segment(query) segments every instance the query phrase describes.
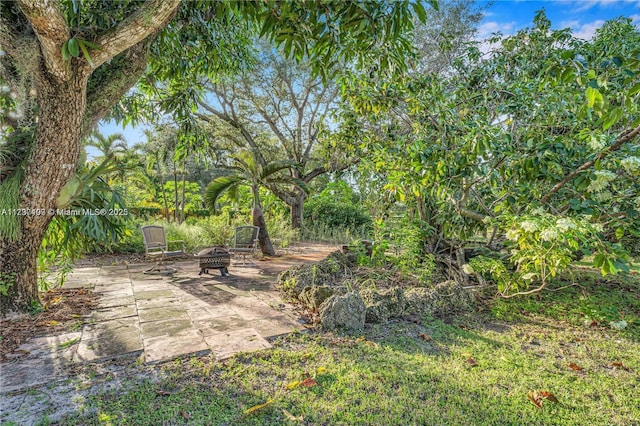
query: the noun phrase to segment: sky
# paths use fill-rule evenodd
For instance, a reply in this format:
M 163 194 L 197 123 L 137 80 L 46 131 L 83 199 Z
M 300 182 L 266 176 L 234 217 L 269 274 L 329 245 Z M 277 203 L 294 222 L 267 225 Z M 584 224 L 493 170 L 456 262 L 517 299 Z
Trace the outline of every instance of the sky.
M 538 1 L 516 0 L 497 0 L 486 10 L 484 19 L 479 28 L 479 38 L 485 38 L 498 31 L 506 35 L 514 33 L 523 28 L 532 26 L 535 12 L 544 8 L 553 28 L 559 29 L 570 28 L 575 36 L 585 39 L 589 39 L 594 35 L 595 31 L 603 25 L 605 21 L 622 16 L 632 19 L 636 25 L 640 25 L 640 0 L 558 0 Z M 478 4 L 486 4 L 486 1 L 479 1 Z
M 490 37 L 494 32 L 500 32 L 504 35 L 512 34 L 521 29 L 532 26 L 535 12 L 544 8 L 553 28 L 571 28 L 574 35 L 584 39 L 589 39 L 594 35 L 595 31 L 603 25 L 605 21 L 622 16 L 631 18 L 636 25 L 640 25 L 640 0 L 554 0 L 540 1 L 518 0 L 494 0 L 485 11 L 484 18 L 479 27 L 478 38 L 483 39 Z M 102 123 L 99 130 L 106 136 L 115 133 L 122 133 L 130 146 L 136 143 L 145 141 L 142 125 L 136 128 L 129 127 L 124 128 L 114 123 Z M 88 153 L 90 157 L 96 155 L 96 151 L 89 147 Z M 478 0 L 478 4 L 483 5 L 491 3 L 483 0 Z

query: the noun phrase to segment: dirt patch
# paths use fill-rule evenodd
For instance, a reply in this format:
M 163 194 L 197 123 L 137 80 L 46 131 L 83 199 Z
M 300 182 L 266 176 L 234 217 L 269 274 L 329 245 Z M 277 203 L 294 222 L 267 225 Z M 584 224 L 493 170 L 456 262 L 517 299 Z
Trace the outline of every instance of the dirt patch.
M 74 268 L 90 267 L 113 266 L 132 264 L 136 264 L 148 262 L 143 253 L 124 253 L 102 254 L 90 253 L 79 259 L 74 262 Z
M 285 269 L 293 264 L 297 264 L 307 262 L 319 261 L 323 259 L 331 252 L 338 248 L 335 246 L 318 243 L 306 242 L 298 242 L 285 248 L 276 249 L 276 256 L 272 257 L 258 255 L 258 261 L 272 263 L 279 266 L 281 263 Z M 89 253 L 74 262 L 74 268 L 89 267 L 114 266 L 133 264 L 148 263 L 152 261 L 145 259 L 144 253 Z M 193 256 L 196 252 L 180 257 L 175 257 L 174 260 L 192 260 Z
M 86 316 L 92 312 L 97 307 L 99 297 L 86 289 L 57 289 L 42 294 L 42 312 L 10 319 L 0 320 L 0 361 L 6 361 L 11 355 L 22 343 L 31 338 L 61 334 L 68 331 L 78 330 L 84 324 Z

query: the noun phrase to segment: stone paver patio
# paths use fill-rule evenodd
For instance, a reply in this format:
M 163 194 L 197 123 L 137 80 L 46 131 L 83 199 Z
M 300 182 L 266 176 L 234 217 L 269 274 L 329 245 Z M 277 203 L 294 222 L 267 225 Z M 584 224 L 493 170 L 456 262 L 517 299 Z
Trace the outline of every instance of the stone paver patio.
M 133 357 L 146 364 L 166 362 L 176 358 L 209 354 L 219 360 L 227 358 L 235 353 L 270 348 L 270 339 L 302 328 L 289 305 L 285 304 L 274 287 L 278 273 L 293 265 L 322 259 L 331 251 L 332 247 L 319 246 L 308 248 L 300 254 L 264 262 L 258 261 L 254 266 L 244 267 L 232 265 L 229 269 L 230 276 L 222 277 L 217 270 L 198 277 L 199 268 L 196 260 L 179 262 L 173 265 L 178 271 L 172 277 L 142 274 L 150 265 L 104 266 L 100 268 L 78 268 L 69 276 L 64 288 L 87 288 L 100 295 L 99 306 L 81 329 L 61 335 L 33 338 L 19 348 L 17 357 L 0 365 L 0 394 L 6 394 L 49 383 L 57 378 L 61 380 L 74 365 L 105 361 L 126 357 Z

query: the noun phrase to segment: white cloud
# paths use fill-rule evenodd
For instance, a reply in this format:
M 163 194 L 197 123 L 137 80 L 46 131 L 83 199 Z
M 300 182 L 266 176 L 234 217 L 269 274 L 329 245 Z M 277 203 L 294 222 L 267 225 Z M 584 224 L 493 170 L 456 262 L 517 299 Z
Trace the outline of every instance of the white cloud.
M 580 21 L 578 20 L 569 20 L 567 21 L 562 21 L 559 23 L 559 27 L 563 29 L 566 28 L 575 28 L 579 26 L 580 25 Z
M 572 33 L 575 37 L 580 38 L 586 40 L 590 40 L 594 36 L 596 31 L 604 25 L 605 20 L 597 20 L 587 23 L 581 24 L 579 20 L 568 20 L 560 22 L 559 27 L 562 28 L 571 28 Z M 632 23 L 636 25 L 640 25 L 640 14 L 635 14 L 628 16 L 632 21 Z M 640 0 L 638 3 L 640 4 Z
M 597 20 L 595 21 L 575 26 L 571 26 L 573 35 L 578 38 L 586 40 L 590 40 L 595 34 L 596 30 L 603 26 L 605 22 L 604 20 Z
M 483 39 L 491 36 L 493 33 L 500 32 L 504 35 L 512 33 L 515 27 L 516 23 L 514 22 L 502 22 L 491 21 L 481 24 L 478 28 L 478 32 L 477 39 Z
M 605 0 L 580 0 L 575 2 L 574 3 L 575 7 L 574 11 L 580 12 L 588 10 L 599 5 L 604 6 L 606 6 L 609 1 Z
M 491 50 L 492 46 L 486 39 L 492 36 L 492 34 L 499 32 L 506 36 L 515 32 L 516 22 L 506 22 L 488 21 L 490 22 L 485 22 L 479 26 L 476 38 L 481 43 L 477 46 L 482 53 L 486 53 Z
M 585 11 L 591 9 L 595 7 L 618 7 L 624 4 L 631 4 L 640 7 L 640 0 L 577 0 L 573 2 L 574 6 L 574 11 L 579 12 Z

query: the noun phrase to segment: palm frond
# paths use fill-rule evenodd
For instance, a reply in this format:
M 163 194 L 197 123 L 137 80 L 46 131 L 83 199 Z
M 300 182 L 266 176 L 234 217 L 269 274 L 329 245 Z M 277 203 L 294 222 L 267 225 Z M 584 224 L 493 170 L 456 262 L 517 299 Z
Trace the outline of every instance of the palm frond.
M 218 177 L 211 181 L 205 190 L 204 199 L 206 205 L 210 211 L 215 212 L 215 206 L 218 199 L 222 194 L 233 186 L 247 180 L 243 176 L 235 175 L 231 176 L 224 176 Z
M 233 162 L 237 163 L 237 168 L 248 171 L 250 173 L 255 175 L 255 173 L 257 166 L 254 152 L 248 149 L 242 149 L 234 154 L 231 158 Z
M 309 194 L 310 190 L 306 182 L 300 179 L 289 176 L 276 176 L 266 179 L 266 183 L 281 184 L 293 185 L 301 190 L 306 194 Z
M 276 173 L 279 171 L 287 169 L 294 169 L 298 167 L 298 165 L 295 161 L 289 160 L 281 160 L 279 161 L 275 161 L 268 163 L 262 168 L 260 172 L 259 179 L 263 180 Z

